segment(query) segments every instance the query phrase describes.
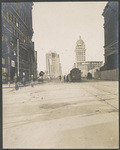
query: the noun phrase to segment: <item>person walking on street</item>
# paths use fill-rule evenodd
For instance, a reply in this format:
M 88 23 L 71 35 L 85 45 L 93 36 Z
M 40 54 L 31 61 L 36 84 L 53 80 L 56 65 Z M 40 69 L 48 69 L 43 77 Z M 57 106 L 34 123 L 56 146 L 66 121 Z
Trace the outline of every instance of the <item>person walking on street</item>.
M 60 74 L 59 79 L 61 82 L 61 76 Z
M 25 76 L 23 76 L 23 84 L 25 87 Z
M 68 76 L 67 74 L 67 83 L 69 81 Z
M 10 81 L 8 81 L 8 85 L 10 88 Z
M 31 75 L 31 86 L 34 87 L 33 79 L 33 75 Z
M 64 76 L 64 83 L 65 81 L 65 74 Z

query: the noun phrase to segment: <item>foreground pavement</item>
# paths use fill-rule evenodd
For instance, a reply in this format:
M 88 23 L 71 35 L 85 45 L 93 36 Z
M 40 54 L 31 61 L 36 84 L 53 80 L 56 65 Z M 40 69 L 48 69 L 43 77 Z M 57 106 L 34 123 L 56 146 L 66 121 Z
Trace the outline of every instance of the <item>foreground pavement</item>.
M 3 88 L 3 148 L 67 148 L 118 148 L 119 144 L 119 134 L 118 126 L 119 128 L 118 119 L 119 119 L 118 112 L 118 82 L 114 81 L 98 81 L 93 82 L 69 83 L 49 83 L 41 84 L 37 85 L 33 88 L 29 86 L 27 87 L 22 87 L 17 91 L 13 88 Z

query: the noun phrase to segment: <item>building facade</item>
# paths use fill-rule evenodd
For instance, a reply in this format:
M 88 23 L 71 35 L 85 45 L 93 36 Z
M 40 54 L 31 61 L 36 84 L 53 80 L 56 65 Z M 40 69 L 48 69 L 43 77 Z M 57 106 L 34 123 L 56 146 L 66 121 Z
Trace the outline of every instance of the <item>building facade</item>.
M 46 54 L 46 71 L 49 77 L 54 78 L 56 78 L 60 76 L 61 75 L 62 75 L 61 67 L 59 54 L 58 54 L 55 52 L 50 52 Z
M 87 61 L 83 62 L 77 63 L 77 66 L 74 67 L 79 68 L 80 71 L 81 69 L 82 76 L 85 77 L 87 76 L 88 72 L 90 72 L 92 70 L 97 68 L 98 70 L 103 64 L 103 62 L 101 61 Z
M 104 20 L 104 36 L 105 42 L 104 46 L 105 52 L 104 57 L 105 55 L 105 63 L 103 67 L 102 66 L 101 70 L 110 70 L 117 69 L 119 64 L 118 59 L 118 49 L 119 45 L 118 41 L 119 37 L 119 19 L 118 21 L 119 9 L 118 10 L 119 5 L 118 2 L 115 2 L 111 1 L 109 2 L 108 2 L 104 10 L 102 16 L 103 14 Z
M 32 42 L 33 31 L 32 24 L 32 9 L 33 3 L 31 2 L 23 2 L 19 3 L 19 2 L 14 3 L 8 2 L 10 3 L 2 3 L 2 76 L 3 82 L 14 81 L 15 74 L 16 75 L 18 80 L 21 81 L 24 75 L 26 79 L 27 82 L 30 79 L 31 75 L 34 75 L 36 71 L 37 72 L 36 68 L 34 64 L 37 63 L 35 57 L 34 42 Z
M 76 55 L 76 61 L 74 65 L 74 67 L 79 68 L 79 71 L 80 69 L 82 74 L 80 74 L 84 77 L 86 77 L 89 71 L 95 68 L 100 68 L 103 64 L 103 62 L 101 61 L 86 61 L 86 53 L 85 44 L 81 38 L 81 36 L 80 36 L 78 41 L 76 43 L 76 47 L 75 51 Z

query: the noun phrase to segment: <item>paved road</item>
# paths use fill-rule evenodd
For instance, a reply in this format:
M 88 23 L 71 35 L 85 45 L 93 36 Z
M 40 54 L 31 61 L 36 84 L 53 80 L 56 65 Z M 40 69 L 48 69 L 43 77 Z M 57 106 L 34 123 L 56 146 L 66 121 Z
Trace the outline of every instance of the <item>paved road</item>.
M 98 81 L 93 82 L 69 83 L 48 83 L 37 85 L 33 88 L 29 86 L 27 87 L 22 87 L 17 91 L 14 90 L 14 88 L 3 88 L 3 147 L 6 148 L 118 148 L 118 86 L 118 82 L 114 81 Z

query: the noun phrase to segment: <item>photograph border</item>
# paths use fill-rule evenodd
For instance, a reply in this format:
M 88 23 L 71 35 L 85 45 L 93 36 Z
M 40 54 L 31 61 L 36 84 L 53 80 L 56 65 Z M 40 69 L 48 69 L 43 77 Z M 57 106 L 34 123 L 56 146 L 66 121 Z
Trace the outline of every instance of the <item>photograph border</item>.
M 3 104 L 2 99 L 3 98 L 2 91 L 2 14 L 1 12 L 0 19 L 0 75 L 1 73 L 0 80 L 0 149 L 4 149 L 3 146 L 3 137 L 2 139 L 3 133 L 3 116 L 2 111 L 3 113 L 3 106 L 2 108 Z M 55 0 L 57 1 L 53 0 L 1 0 L 0 3 L 0 10 L 2 6 L 2 3 L 6 3 L 9 2 L 7 3 L 18 2 L 74 2 L 72 3 L 77 2 L 105 2 L 112 1 L 116 2 L 115 1 L 119 3 L 119 26 L 120 24 L 120 1 L 118 0 L 74 0 L 76 1 L 72 0 Z M 120 115 L 119 117 L 119 127 L 120 125 Z M 119 51 L 119 56 L 118 60 L 120 57 L 120 48 Z M 118 80 L 119 84 L 119 88 L 120 86 L 120 82 Z M 120 140 L 120 133 L 119 135 L 119 142 Z M 120 147 L 120 141 L 119 143 L 119 149 Z M 119 109 L 120 107 L 120 102 L 119 103 Z M 119 36 L 120 34 L 120 29 L 119 31 Z M 120 97 L 119 96 L 119 101 L 120 101 Z M 119 59 L 119 63 L 120 65 L 120 61 Z M 119 77 L 120 79 L 120 75 L 119 73 Z M 29 149 L 31 149 L 30 147 Z M 120 113 L 120 110 L 119 111 Z

